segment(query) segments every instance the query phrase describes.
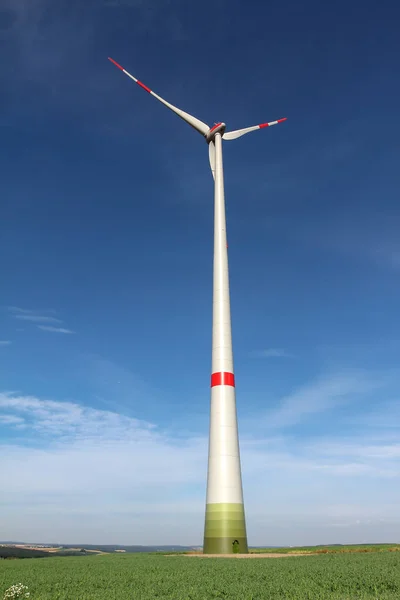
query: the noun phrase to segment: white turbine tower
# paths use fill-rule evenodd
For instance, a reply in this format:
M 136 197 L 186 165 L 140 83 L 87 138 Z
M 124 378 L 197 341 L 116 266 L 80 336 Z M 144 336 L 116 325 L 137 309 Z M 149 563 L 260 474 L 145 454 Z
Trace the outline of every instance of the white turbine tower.
M 225 133 L 225 124 L 221 122 L 210 127 L 202 121 L 170 104 L 129 73 L 110 57 L 110 61 L 141 87 L 189 124 L 204 137 L 209 147 L 209 160 L 215 184 L 214 199 L 214 258 L 211 397 L 207 493 L 203 553 L 248 553 L 243 497 L 236 406 L 231 329 L 229 282 L 222 151 L 222 140 L 232 140 L 250 132 L 284 122 L 285 118 L 270 122 Z

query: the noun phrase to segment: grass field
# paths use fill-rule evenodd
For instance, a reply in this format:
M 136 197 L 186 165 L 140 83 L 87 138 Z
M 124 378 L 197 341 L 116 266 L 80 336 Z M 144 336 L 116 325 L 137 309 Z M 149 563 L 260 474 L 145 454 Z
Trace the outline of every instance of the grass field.
M 152 600 L 156 599 L 175 600 L 319 600 L 397 600 L 400 596 L 400 552 L 377 552 L 356 554 L 333 554 L 256 560 L 216 559 L 193 559 L 183 556 L 160 556 L 140 554 L 118 554 L 78 557 L 53 557 L 46 559 L 5 560 L 0 562 L 0 599 L 8 587 L 20 582 L 28 586 L 31 600 Z
M 323 546 L 301 547 L 268 548 L 258 548 L 249 550 L 252 553 L 270 553 L 289 554 L 312 554 L 353 553 L 387 552 L 395 552 L 400 551 L 400 544 L 365 544 L 363 545 L 349 545 Z

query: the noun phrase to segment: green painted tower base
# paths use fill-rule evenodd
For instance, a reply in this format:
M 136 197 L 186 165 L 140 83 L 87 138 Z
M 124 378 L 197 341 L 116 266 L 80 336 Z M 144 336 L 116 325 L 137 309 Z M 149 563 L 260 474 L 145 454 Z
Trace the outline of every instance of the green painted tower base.
M 203 549 L 203 554 L 231 554 L 238 553 L 243 554 L 248 553 L 247 537 L 246 530 L 244 508 L 243 504 L 224 503 L 206 504 L 205 531 Z

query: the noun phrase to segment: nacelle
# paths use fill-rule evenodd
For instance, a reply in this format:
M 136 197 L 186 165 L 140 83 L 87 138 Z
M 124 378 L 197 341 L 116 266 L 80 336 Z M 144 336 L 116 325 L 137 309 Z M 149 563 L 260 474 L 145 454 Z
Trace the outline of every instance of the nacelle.
M 225 131 L 226 127 L 226 124 L 222 122 L 219 123 L 216 123 L 208 132 L 205 136 L 208 143 L 210 143 L 214 138 L 217 133 L 221 133 L 221 137 Z

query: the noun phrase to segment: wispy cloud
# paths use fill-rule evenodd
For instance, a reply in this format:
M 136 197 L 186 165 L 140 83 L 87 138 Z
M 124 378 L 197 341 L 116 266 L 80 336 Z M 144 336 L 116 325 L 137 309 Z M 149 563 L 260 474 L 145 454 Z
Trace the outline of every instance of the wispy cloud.
M 54 313 L 54 310 L 46 310 L 42 311 L 29 309 L 25 309 L 11 306 L 7 308 L 12 314 L 14 318 L 21 320 L 30 321 L 36 323 L 63 323 L 60 319 L 45 313 Z
M 0 393 L 0 408 L 16 416 L 33 431 L 46 435 L 63 436 L 63 440 L 87 440 L 94 439 L 111 441 L 117 439 L 122 435 L 127 440 L 139 432 L 149 431 L 154 427 L 150 424 L 130 417 L 126 417 L 113 412 L 94 409 L 70 402 L 59 402 L 51 400 L 43 400 L 33 396 L 21 396 L 9 393 Z
M 325 376 L 310 384 L 304 386 L 282 399 L 274 410 L 268 413 L 265 418 L 270 427 L 281 428 L 292 426 L 300 422 L 306 417 L 330 411 L 346 403 L 356 403 L 362 397 L 384 385 L 386 381 L 380 377 L 372 376 L 362 370 L 349 370 L 329 376 Z
M 24 423 L 24 419 L 21 417 L 14 415 L 10 415 L 6 414 L 4 415 L 0 415 L 0 424 L 7 425 L 19 425 Z
M 315 246 L 342 256 L 348 257 L 356 261 L 367 261 L 379 267 L 395 269 L 400 269 L 400 245 L 397 234 L 400 223 L 399 217 L 368 213 L 362 217 L 358 214 L 348 216 L 345 223 L 336 217 L 317 216 L 301 223 L 297 220 L 295 227 L 289 218 L 269 218 L 268 228 L 272 226 L 282 234 L 302 243 Z
M 17 314 L 31 314 L 35 312 L 35 311 L 30 309 L 26 309 L 14 306 L 9 306 L 7 307 L 10 312 Z M 54 310 L 52 309 L 47 309 L 44 311 L 41 312 L 54 312 Z
M 270 348 L 265 350 L 257 351 L 253 352 L 252 355 L 253 356 L 257 358 L 294 358 L 294 355 L 281 348 Z
M 26 314 L 18 314 L 14 316 L 16 317 L 15 318 L 22 320 L 30 321 L 36 323 L 62 323 L 62 321 L 61 320 L 54 317 L 48 316 L 39 315 L 31 314 L 32 315 Z
M 0 445 L 2 464 L 0 476 L 3 515 L 7 516 L 7 534 L 39 537 L 39 541 L 54 535 L 60 540 L 73 542 L 83 535 L 88 542 L 129 543 L 127 523 L 134 527 L 136 539 L 142 543 L 199 543 L 202 535 L 207 451 L 207 435 L 178 438 L 156 424 L 107 410 L 101 410 L 72 402 L 63 402 L 9 393 L 0 393 L 1 426 L 8 427 L 10 437 Z M 378 519 L 387 518 L 390 526 L 387 536 L 393 535 L 397 501 L 392 488 L 391 505 L 387 501 L 389 491 L 397 482 L 399 443 L 384 437 L 372 443 L 360 436 L 349 441 L 343 438 L 317 440 L 312 444 L 281 437 L 243 435 L 241 442 L 244 482 L 248 508 L 251 543 L 266 543 L 267 527 L 269 543 L 280 543 L 290 521 L 290 532 L 284 543 L 331 542 L 318 536 L 330 534 L 331 529 L 345 523 L 354 542 L 364 526 L 374 536 L 384 539 Z M 333 397 L 337 397 L 339 387 L 351 393 L 354 384 L 342 376 L 320 383 L 318 389 Z M 100 520 L 102 524 L 102 539 L 95 536 Z M 317 394 L 317 384 L 307 387 L 312 396 Z M 69 528 L 63 528 L 64 516 L 68 514 Z M 349 501 L 345 507 L 341 505 L 344 492 Z M 305 387 L 298 395 L 305 398 Z M 268 498 L 268 513 L 264 510 Z M 312 538 L 313 527 L 317 538 Z
M 346 419 L 346 425 L 362 427 L 368 433 L 368 437 L 370 440 L 370 431 L 384 430 L 388 435 L 391 430 L 396 430 L 400 428 L 400 400 L 391 400 L 387 401 L 381 398 L 379 404 L 375 404 L 371 406 L 365 406 L 364 410 L 359 412 L 356 414 L 349 415 Z
M 54 316 L 55 312 L 54 309 L 42 310 L 25 309 L 23 308 L 13 306 L 9 306 L 8 309 L 15 319 L 31 322 L 35 324 L 40 329 L 46 331 L 55 333 L 72 334 L 76 332 L 63 327 L 57 327 L 50 325 L 44 325 L 45 323 L 50 324 L 56 324 L 60 325 L 64 322 L 62 320 Z
M 7 346 L 11 344 L 11 341 L 7 340 L 0 340 L 0 346 Z
M 58 327 L 39 325 L 37 327 L 42 330 L 45 331 L 57 333 L 70 334 L 74 334 L 75 332 L 69 329 Z
M 155 406 L 157 403 L 157 393 L 152 386 L 145 381 L 139 375 L 120 365 L 99 355 L 93 354 L 79 356 L 79 367 L 85 382 L 88 382 L 95 395 L 97 401 L 104 407 L 126 414 L 132 414 L 132 411 L 143 412 L 143 398 L 147 399 L 146 405 Z

